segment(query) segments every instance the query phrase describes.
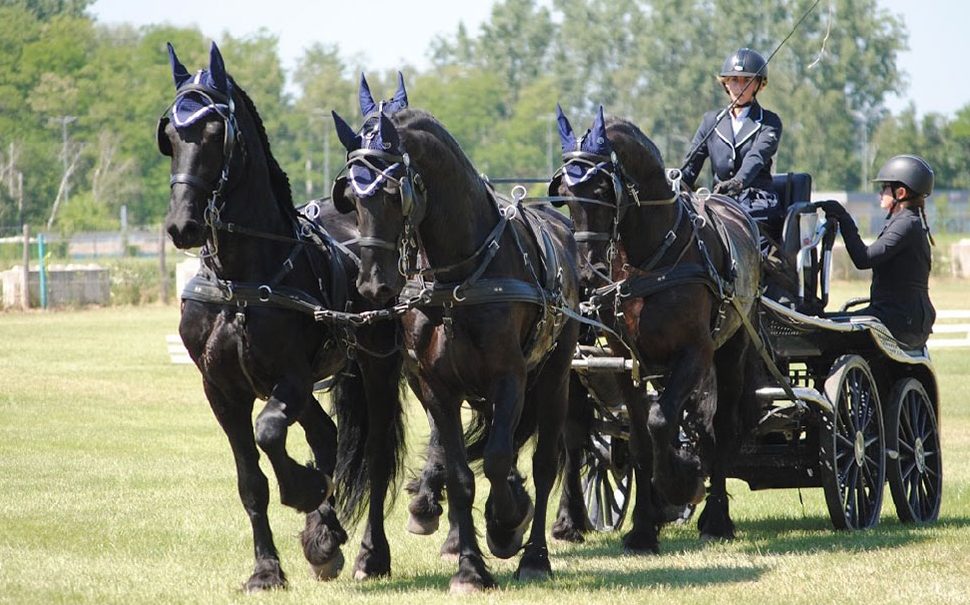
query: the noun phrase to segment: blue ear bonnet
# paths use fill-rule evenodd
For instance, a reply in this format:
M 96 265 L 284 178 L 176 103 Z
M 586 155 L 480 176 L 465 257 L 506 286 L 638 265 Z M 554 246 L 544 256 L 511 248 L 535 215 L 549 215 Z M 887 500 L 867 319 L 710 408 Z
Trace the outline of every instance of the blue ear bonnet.
M 174 82 L 178 92 L 186 87 L 190 89 L 178 95 L 170 111 L 172 124 L 177 128 L 187 127 L 214 112 L 224 119 L 228 119 L 231 112 L 229 101 L 231 94 L 231 85 L 226 74 L 222 58 L 214 42 L 211 48 L 209 69 L 201 69 L 193 77 L 179 61 L 171 44 L 168 45 L 169 56 Z
M 404 155 L 400 147 L 400 141 L 396 130 L 388 117 L 409 106 L 403 79 L 403 75 L 398 72 L 398 88 L 390 101 L 377 103 L 373 99 L 365 77 L 361 74 L 359 97 L 360 109 L 365 121 L 358 134 L 339 116 L 333 111 L 334 123 L 338 136 L 348 152 L 349 162 L 348 179 L 358 197 L 368 197 L 376 193 L 388 177 L 394 178 L 394 174 L 402 165 Z M 360 150 L 370 150 L 378 153 L 354 153 Z
M 591 128 L 578 141 L 568 120 L 562 111 L 561 107 L 557 105 L 557 120 L 564 158 L 563 177 L 566 185 L 571 187 L 587 181 L 593 177 L 598 171 L 606 169 L 611 163 L 612 147 L 606 135 L 604 115 L 601 105 Z
M 357 195 L 361 197 L 367 197 L 372 195 L 382 186 L 388 175 L 392 175 L 401 165 L 401 161 L 391 162 L 391 158 L 377 157 L 371 155 L 367 163 L 361 162 L 353 162 L 349 168 L 350 181 Z M 388 129 L 382 127 L 386 118 L 379 120 L 372 120 L 368 129 L 360 133 L 361 143 L 360 149 L 373 150 L 399 157 L 403 155 L 399 148 L 399 141 L 397 135 L 392 126 Z
M 191 125 L 210 114 L 214 112 L 224 119 L 228 118 L 230 112 L 228 103 L 223 101 L 219 96 L 208 95 L 200 91 L 193 90 L 178 96 L 171 110 L 171 117 L 173 125 L 177 128 L 183 128 Z M 214 87 L 214 83 L 207 70 L 203 69 L 191 78 L 191 83 L 197 86 L 209 89 L 215 92 L 220 92 Z M 223 93 L 227 99 L 229 93 Z

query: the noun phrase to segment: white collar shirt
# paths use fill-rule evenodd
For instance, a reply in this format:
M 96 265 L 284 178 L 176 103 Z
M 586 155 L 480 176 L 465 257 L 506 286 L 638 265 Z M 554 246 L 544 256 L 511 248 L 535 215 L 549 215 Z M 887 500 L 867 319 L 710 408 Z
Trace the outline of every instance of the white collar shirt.
M 731 114 L 733 132 L 736 137 L 741 129 L 745 119 L 747 118 L 750 112 L 750 106 L 742 108 L 738 115 Z

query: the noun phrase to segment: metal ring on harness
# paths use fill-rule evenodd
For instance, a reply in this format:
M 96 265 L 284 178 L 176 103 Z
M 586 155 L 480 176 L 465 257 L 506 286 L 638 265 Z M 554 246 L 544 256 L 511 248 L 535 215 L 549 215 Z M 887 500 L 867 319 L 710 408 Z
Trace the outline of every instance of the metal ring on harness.
M 526 197 L 527 191 L 525 187 L 521 184 L 513 187 L 510 193 L 515 203 L 519 202 Z
M 320 214 L 320 208 L 318 204 L 314 201 L 309 203 L 303 208 L 303 212 L 304 216 L 310 220 L 314 220 L 318 218 Z
M 269 301 L 273 293 L 271 287 L 265 284 L 260 286 L 256 289 L 259 293 L 259 301 L 265 303 Z
M 458 293 L 460 288 L 462 284 L 457 285 L 452 292 L 452 297 L 455 302 L 461 302 L 465 301 L 468 297 L 460 297 Z

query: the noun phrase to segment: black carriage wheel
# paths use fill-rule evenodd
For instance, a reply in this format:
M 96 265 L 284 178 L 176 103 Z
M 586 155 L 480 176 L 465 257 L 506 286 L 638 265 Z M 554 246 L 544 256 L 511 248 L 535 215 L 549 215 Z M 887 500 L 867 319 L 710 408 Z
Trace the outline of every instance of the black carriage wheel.
M 936 520 L 939 513 L 942 494 L 942 455 L 936 417 L 933 405 L 921 383 L 913 378 L 906 378 L 899 381 L 894 385 L 887 410 L 886 426 L 888 458 L 887 463 L 887 473 L 890 489 L 899 519 L 904 522 L 924 523 Z
M 594 529 L 602 532 L 619 530 L 623 524 L 629 504 L 633 473 L 633 468 L 629 459 L 628 444 L 619 438 L 594 432 L 591 436 L 593 451 L 587 453 L 586 472 L 582 480 L 582 490 L 589 520 Z
M 838 529 L 864 529 L 878 524 L 886 475 L 885 436 L 881 406 L 873 377 L 865 360 L 857 355 L 845 355 L 836 360 L 825 383 L 825 393 L 835 410 L 823 415 L 820 446 L 822 482 L 827 505 L 833 525 Z

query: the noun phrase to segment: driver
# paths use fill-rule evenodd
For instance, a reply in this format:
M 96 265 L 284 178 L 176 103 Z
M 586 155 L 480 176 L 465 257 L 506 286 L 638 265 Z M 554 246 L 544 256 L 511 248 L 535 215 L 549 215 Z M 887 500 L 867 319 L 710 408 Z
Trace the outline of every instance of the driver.
M 736 198 L 758 222 L 762 232 L 776 243 L 780 241 L 784 215 L 784 211 L 772 186 L 772 159 L 777 151 L 782 132 L 782 123 L 778 115 L 762 107 L 756 99 L 756 94 L 767 85 L 767 64 L 762 54 L 748 48 L 741 48 L 725 59 L 718 78 L 731 100 L 730 116 L 718 111 L 706 112 L 690 146 L 690 152 L 684 163 L 683 181 L 693 188 L 706 158 L 710 157 L 715 179 L 714 192 Z M 714 132 L 704 139 L 714 128 Z
M 838 220 L 847 252 L 858 269 L 872 269 L 869 306 L 852 314 L 871 315 L 881 320 L 898 341 L 912 349 L 923 349 L 937 315 L 928 295 L 928 281 L 932 263 L 931 245 L 935 244 L 926 221 L 925 202 L 934 187 L 934 172 L 925 160 L 915 155 L 897 155 L 886 162 L 872 181 L 882 184 L 879 200 L 881 208 L 887 210 L 888 221 L 876 240 L 868 246 L 862 241 L 855 223 L 844 207 L 834 199 L 814 203 L 828 215 Z

